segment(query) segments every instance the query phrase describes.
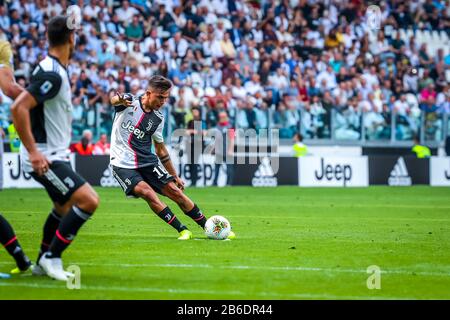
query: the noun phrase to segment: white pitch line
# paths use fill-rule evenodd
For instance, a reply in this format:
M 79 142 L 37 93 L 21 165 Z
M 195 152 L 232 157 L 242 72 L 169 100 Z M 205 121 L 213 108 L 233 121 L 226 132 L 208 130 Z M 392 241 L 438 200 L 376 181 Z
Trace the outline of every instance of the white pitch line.
M 351 269 L 329 268 L 293 266 L 257 266 L 237 265 L 227 266 L 204 264 L 126 264 L 120 263 L 116 264 L 112 263 L 93 263 L 73 262 L 72 264 L 82 266 L 109 267 L 132 268 L 176 268 L 199 269 L 220 269 L 243 270 L 291 271 L 323 272 L 326 273 L 348 273 L 367 274 L 366 270 L 362 269 Z M 425 276 L 435 276 L 450 277 L 450 272 L 435 272 L 421 271 L 407 270 L 391 269 L 389 270 L 381 270 L 381 274 L 395 274 Z M 10 262 L 0 262 L 0 264 L 13 264 Z
M 145 217 L 150 216 L 154 216 L 154 213 L 150 211 L 146 212 L 140 212 L 136 213 L 128 212 L 113 212 L 108 216 L 102 218 L 107 219 L 115 219 L 119 216 L 141 216 Z M 383 220 L 395 220 L 401 221 L 405 220 L 412 221 L 450 221 L 450 218 L 417 218 L 414 216 L 412 217 L 406 217 L 402 218 L 392 217 L 383 217 Z M 250 219 L 255 218 L 262 220 L 279 220 L 279 217 L 259 215 L 260 216 L 246 215 L 241 215 L 239 214 L 230 216 L 230 218 L 246 218 Z M 12 210 L 8 211 L 4 211 L 8 214 L 29 214 L 44 215 L 49 213 L 47 211 L 43 212 L 39 211 L 31 211 Z M 282 218 L 285 219 L 295 219 L 299 220 L 306 219 L 313 219 L 324 218 L 320 213 L 316 215 L 311 215 L 305 216 L 301 215 L 293 217 L 289 216 Z M 356 219 L 352 216 L 343 216 L 335 217 L 325 216 L 329 219 Z M 364 216 L 358 218 L 358 219 L 379 220 L 379 217 L 371 216 L 373 215 L 364 217 Z M 424 209 L 428 209 L 432 210 L 437 209 L 450 209 L 450 207 L 422 207 Z M 403 208 L 401 207 L 409 208 L 409 206 L 378 206 L 381 208 Z M 30 218 L 28 217 L 15 217 L 16 219 L 27 220 Z M 336 207 L 349 208 L 349 206 L 341 206 L 333 205 Z M 317 207 L 313 205 L 311 205 L 303 207 Z M 324 206 L 316 206 L 319 207 L 325 207 L 330 208 L 326 205 Z M 421 208 L 415 206 L 411 206 L 411 208 Z
M 444 218 L 426 218 L 406 217 L 402 218 L 392 217 L 382 217 L 382 220 L 395 221 L 425 221 L 429 222 L 450 221 L 450 219 Z M 230 219 L 242 218 L 249 219 L 270 220 L 279 220 L 279 217 L 258 215 L 260 216 L 246 215 L 231 215 Z M 126 212 L 114 212 L 109 214 L 109 217 L 118 216 L 137 216 L 145 218 L 149 216 L 154 216 L 153 212 L 132 213 Z M 318 219 L 322 219 L 325 217 L 321 215 L 317 215 L 307 216 L 300 215 L 298 216 L 289 216 L 283 217 L 283 219 L 294 220 Z M 7 211 L 8 214 L 41 214 L 41 212 L 19 211 Z M 337 220 L 350 219 L 354 220 L 356 218 L 352 216 L 347 216 L 334 217 L 326 216 L 327 219 L 333 219 Z M 357 219 L 364 220 L 380 220 L 380 217 L 367 216 L 365 217 L 362 216 Z M 15 217 L 16 220 L 20 222 L 22 220 L 28 220 L 28 217 Z M 436 209 L 431 207 L 428 209 Z
M 265 298 L 275 298 L 320 299 L 341 299 L 348 300 L 353 299 L 366 300 L 375 299 L 410 300 L 414 300 L 418 298 L 405 297 L 373 296 L 343 296 L 326 294 L 290 293 L 283 294 L 271 292 L 263 292 L 251 293 L 240 291 L 229 291 L 219 290 L 215 291 L 211 290 L 192 290 L 184 289 L 162 288 L 146 288 L 136 287 L 132 288 L 109 286 L 84 286 L 82 285 L 80 290 L 68 290 L 76 293 L 84 291 L 117 291 L 133 293 L 134 292 L 161 293 L 176 294 L 180 295 L 189 294 L 224 295 L 237 296 L 257 296 Z M 66 290 L 65 285 L 38 284 L 36 283 L 13 283 L 5 281 L 0 282 L 0 287 L 20 287 L 42 289 L 61 289 Z
M 243 265 L 227 266 L 217 266 L 205 264 L 107 264 L 107 266 L 117 266 L 125 268 L 147 267 L 166 268 L 190 268 L 194 269 L 198 268 L 215 269 L 226 269 L 249 270 L 257 270 L 280 271 L 307 271 L 318 272 L 341 273 L 356 273 L 367 274 L 366 270 L 354 269 L 323 268 L 315 267 L 295 267 L 277 266 L 273 267 L 263 266 L 247 266 Z M 439 276 L 450 277 L 450 273 L 418 271 L 420 272 L 401 270 L 387 270 L 385 271 L 381 270 L 381 273 L 388 274 L 401 274 L 410 275 L 411 272 L 421 276 Z M 98 266 L 100 264 L 86 263 L 85 266 Z M 80 263 L 81 267 L 84 263 Z

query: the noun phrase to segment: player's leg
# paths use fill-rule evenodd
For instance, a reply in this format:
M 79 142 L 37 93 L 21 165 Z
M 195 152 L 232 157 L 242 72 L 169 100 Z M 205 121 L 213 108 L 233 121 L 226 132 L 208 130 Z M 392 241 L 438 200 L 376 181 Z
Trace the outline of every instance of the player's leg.
M 68 212 L 61 220 L 51 242 L 47 252 L 39 259 L 39 264 L 49 276 L 58 280 L 66 281 L 68 278 L 68 273 L 63 270 L 61 255 L 68 248 L 75 238 L 78 232 L 88 219 L 90 219 L 97 208 L 99 203 L 99 199 L 96 193 L 88 183 L 85 183 L 80 187 L 71 195 L 70 200 L 63 205 L 62 211 Z
M 162 187 L 162 194 L 168 197 L 179 205 L 180 209 L 188 216 L 192 219 L 203 229 L 204 229 L 207 219 L 197 205 L 188 197 L 184 193 L 175 183 L 171 181 Z M 235 232 L 231 231 L 228 237 L 230 239 L 235 239 L 236 237 Z
M 162 194 L 166 196 L 176 203 L 184 213 L 192 219 L 203 229 L 207 220 L 199 208 L 190 198 L 185 195 L 181 189 L 177 187 L 175 183 L 172 181 L 161 187 Z
M 31 261 L 29 259 L 25 254 L 22 249 L 18 241 L 14 231 L 12 227 L 8 221 L 0 214 L 0 242 L 4 247 L 9 254 L 13 257 L 16 263 L 18 268 L 16 273 L 22 272 L 28 270 L 31 265 Z M 12 270 L 15 271 L 16 269 Z
M 68 212 L 63 212 L 60 205 L 55 202 L 53 207 L 48 216 L 44 224 L 43 229 L 43 235 L 37 259 L 37 263 L 38 263 L 42 255 L 49 250 L 50 245 L 55 235 L 60 223 L 62 218 Z
M 65 214 L 61 221 L 57 222 L 57 215 L 48 218 L 46 222 L 47 227 L 44 232 L 47 241 L 51 240 L 49 244 L 47 252 L 40 257 L 39 264 L 50 277 L 60 280 L 67 280 L 67 276 L 62 267 L 61 254 L 68 247 L 75 237 L 78 231 L 87 220 L 92 216 L 98 205 L 99 200 L 97 194 L 87 182 L 73 171 L 69 164 L 65 162 L 56 161 L 51 164 L 48 172 L 43 176 L 38 176 L 32 172 L 32 176 L 45 187 L 50 197 L 55 204 L 55 210 L 57 214 L 61 215 Z M 51 235 L 56 226 L 56 230 L 52 238 Z M 45 250 L 44 245 L 41 249 Z
M 166 204 L 161 201 L 155 191 L 151 188 L 149 184 L 144 181 L 140 181 L 134 188 L 134 194 L 139 197 L 145 200 L 148 204 L 152 211 L 156 213 L 160 218 L 175 229 L 180 233 L 188 228 L 180 222 L 176 216 Z
M 186 233 L 187 227 L 182 224 L 166 204 L 161 201 L 155 191 L 147 182 L 145 177 L 141 173 L 147 171 L 144 169 L 140 170 L 120 168 L 113 166 L 112 171 L 114 178 L 118 181 L 126 195 L 130 197 L 136 197 L 144 199 L 148 204 L 152 211 L 160 217 L 161 219 L 174 228 L 180 233 Z
M 168 197 L 172 200 L 177 203 L 180 208 L 183 212 L 194 220 L 197 224 L 203 228 L 206 222 L 206 218 L 195 204 L 178 188 L 174 182 L 174 178 L 160 165 L 143 168 L 140 171 L 152 188 L 157 192 Z
M 60 258 L 63 252 L 72 242 L 80 229 L 88 219 L 90 219 L 99 205 L 99 198 L 96 192 L 88 183 L 85 183 L 75 191 L 68 202 L 58 208 L 62 213 L 67 212 L 60 222 L 53 238 L 50 244 L 49 251 L 51 253 L 51 257 L 55 257 Z
M 62 210 L 62 206 L 55 202 L 54 201 L 54 206 L 50 212 L 44 224 L 43 230 L 43 234 L 38 255 L 36 264 L 33 270 L 33 276 L 43 276 L 47 274 L 39 265 L 39 261 L 43 254 L 47 252 L 54 237 L 58 228 L 62 218 L 67 213 Z

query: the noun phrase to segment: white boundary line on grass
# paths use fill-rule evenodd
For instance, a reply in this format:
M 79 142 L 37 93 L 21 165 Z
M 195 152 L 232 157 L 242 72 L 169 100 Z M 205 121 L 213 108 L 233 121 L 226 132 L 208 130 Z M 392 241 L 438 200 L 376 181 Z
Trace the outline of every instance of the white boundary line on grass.
M 75 290 L 74 294 L 84 290 L 101 291 L 117 291 L 133 293 L 134 292 L 145 292 L 177 294 L 179 295 L 186 294 L 194 294 L 219 295 L 243 296 L 243 298 L 250 296 L 257 296 L 263 298 L 278 298 L 307 299 L 341 299 L 346 300 L 355 299 L 362 300 L 381 299 L 385 300 L 389 299 L 396 300 L 414 300 L 418 298 L 404 297 L 390 297 L 374 295 L 375 296 L 345 296 L 325 294 L 291 293 L 282 294 L 280 293 L 267 292 L 249 293 L 241 291 L 231 291 L 193 290 L 183 289 L 161 288 L 142 288 L 138 287 L 132 288 L 110 286 L 82 286 L 80 290 Z M 33 283 L 21 283 L 2 281 L 0 283 L 0 287 L 20 287 L 42 289 L 67 289 L 62 285 L 41 284 Z
M 130 268 L 169 268 L 214 269 L 248 270 L 288 271 L 308 271 L 313 272 L 336 273 L 350 273 L 367 274 L 366 269 L 349 269 L 331 268 L 309 267 L 304 267 L 300 266 L 296 267 L 282 266 L 257 266 L 235 265 L 230 266 L 203 264 L 139 264 L 107 263 L 93 263 L 73 262 L 69 264 L 75 264 L 81 266 L 111 267 Z M 417 271 L 412 270 L 390 269 L 381 271 L 382 274 L 397 274 L 423 276 L 435 276 L 450 277 L 450 272 L 439 272 Z M 12 262 L 0 262 L 0 264 L 12 264 Z

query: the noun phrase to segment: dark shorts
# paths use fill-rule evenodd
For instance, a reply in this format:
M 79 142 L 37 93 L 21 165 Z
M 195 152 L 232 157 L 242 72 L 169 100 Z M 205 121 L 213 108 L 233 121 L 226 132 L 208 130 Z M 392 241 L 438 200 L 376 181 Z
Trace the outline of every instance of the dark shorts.
M 73 170 L 69 162 L 59 161 L 53 161 L 49 167 L 48 171 L 44 176 L 39 176 L 34 172 L 30 174 L 36 181 L 43 185 L 52 201 L 57 203 L 63 205 L 69 201 L 74 192 L 87 182 Z
M 158 164 L 136 169 L 128 169 L 112 166 L 112 172 L 114 177 L 118 182 L 127 196 L 132 197 L 137 197 L 134 193 L 134 188 L 139 182 L 143 181 L 150 185 L 154 190 L 160 194 L 162 194 L 163 187 L 176 179 L 171 175 L 169 174 L 165 168 Z

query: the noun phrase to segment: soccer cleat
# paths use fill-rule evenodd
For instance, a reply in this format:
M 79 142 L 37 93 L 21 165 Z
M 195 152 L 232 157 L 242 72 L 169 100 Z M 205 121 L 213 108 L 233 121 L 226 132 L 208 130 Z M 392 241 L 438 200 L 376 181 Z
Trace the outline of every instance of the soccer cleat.
M 22 270 L 17 267 L 13 269 L 10 272 L 10 274 L 14 275 L 25 274 L 30 271 L 32 271 L 32 268 L 31 267 L 25 270 Z
M 32 264 L 30 264 L 28 268 L 26 270 L 22 270 L 18 267 L 15 268 L 10 271 L 10 274 L 15 275 L 21 274 L 25 274 L 30 272 L 32 273 L 34 269 L 35 266 Z
M 232 231 L 231 230 L 227 238 L 228 239 L 232 240 L 236 238 L 236 234 Z
M 191 231 L 186 229 L 187 230 L 184 230 L 180 232 L 180 237 L 179 235 L 178 240 L 188 240 L 192 239 L 193 236 Z
M 61 281 L 66 281 L 68 280 L 70 276 L 67 272 L 63 270 L 62 259 L 60 258 L 48 258 L 46 253 L 40 258 L 39 263 L 40 267 L 45 271 L 48 276 L 54 279 Z
M 45 276 L 47 275 L 45 271 L 38 265 L 34 265 L 32 272 L 32 275 L 35 276 Z M 69 277 L 74 277 L 74 274 L 70 272 L 66 271 L 63 272 Z
M 45 276 L 46 274 L 46 273 L 42 267 L 38 265 L 35 265 L 32 271 L 32 275 L 35 276 Z
M 4 273 L 0 273 L 0 279 L 7 279 L 11 278 L 11 275 L 9 274 Z
M 19 274 L 23 273 L 21 272 L 26 272 L 28 269 L 24 271 L 21 270 L 17 267 L 13 269 L 10 271 L 10 274 L 14 275 Z

